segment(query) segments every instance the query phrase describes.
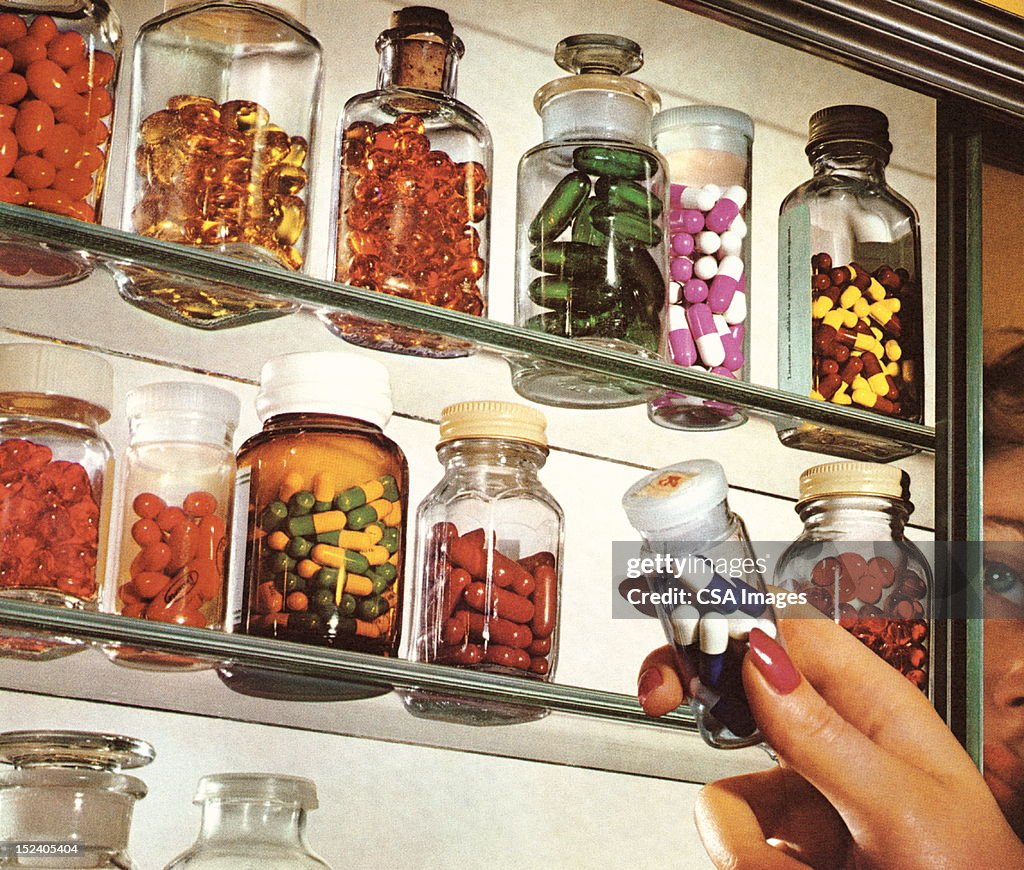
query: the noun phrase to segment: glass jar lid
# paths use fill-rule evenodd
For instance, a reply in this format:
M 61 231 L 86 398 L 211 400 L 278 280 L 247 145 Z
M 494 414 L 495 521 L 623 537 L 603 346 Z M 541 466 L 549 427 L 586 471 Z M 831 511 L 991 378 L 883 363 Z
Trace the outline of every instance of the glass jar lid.
M 60 768 L 117 772 L 146 766 L 156 758 L 153 746 L 140 739 L 107 733 L 53 730 L 15 731 L 0 733 L 0 763 L 6 763 L 20 769 L 39 768 Z
M 518 403 L 498 401 L 468 401 L 451 405 L 443 409 L 440 424 L 440 444 L 463 438 L 492 438 L 530 443 L 545 448 L 548 444 L 546 436 L 546 418 L 539 410 Z
M 240 402 L 237 396 L 223 389 L 206 384 L 181 381 L 149 383 L 130 391 L 125 400 L 127 417 L 133 417 L 168 414 L 185 414 L 211 418 L 226 427 L 233 432 L 237 424 L 240 411 Z
M 110 419 L 113 400 L 113 369 L 105 359 L 93 353 L 63 346 L 25 342 L 0 344 L 0 404 L 15 406 L 20 413 L 31 413 L 33 405 L 29 397 L 39 397 L 39 413 L 46 414 L 54 396 L 86 404 L 98 424 Z M 15 394 L 21 398 L 12 399 Z
M 622 506 L 631 524 L 642 533 L 654 533 L 672 528 L 686 527 L 696 535 L 708 534 L 713 537 L 715 533 L 702 527 L 703 519 L 727 498 L 728 486 L 723 467 L 714 460 L 700 459 L 678 463 L 651 473 L 631 486 L 623 496 Z
M 225 773 L 205 776 L 200 779 L 193 801 L 197 804 L 209 801 L 269 802 L 295 805 L 306 811 L 314 810 L 319 806 L 315 782 L 302 777 L 272 774 L 246 773 Z
M 841 495 L 862 495 L 901 498 L 909 497 L 909 492 L 904 483 L 905 473 L 898 467 L 873 463 L 848 461 L 827 463 L 807 469 L 801 474 L 799 484 L 800 502 L 819 497 Z

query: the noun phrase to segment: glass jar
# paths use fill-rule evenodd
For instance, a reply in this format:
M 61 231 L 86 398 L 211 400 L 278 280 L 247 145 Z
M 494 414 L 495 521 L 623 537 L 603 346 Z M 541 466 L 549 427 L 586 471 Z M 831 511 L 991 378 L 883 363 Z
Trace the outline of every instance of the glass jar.
M 720 106 L 683 106 L 659 112 L 652 121 L 653 142 L 666 159 L 670 185 L 668 235 L 670 284 L 662 354 L 667 361 L 688 367 L 696 366 L 724 377 L 749 380 L 748 284 L 750 246 L 747 226 L 751 207 L 751 153 L 754 132 L 753 121 L 744 113 Z M 654 422 L 669 428 L 698 431 L 729 428 L 744 423 L 747 416 L 735 406 L 715 400 L 687 396 L 674 391 L 662 393 L 648 403 L 648 415 Z
M 338 185 L 336 192 L 335 279 L 340 282 L 474 315 L 486 316 L 492 158 L 491 136 L 482 118 L 455 98 L 457 67 L 465 49 L 444 11 L 417 5 L 393 12 L 390 28 L 381 33 L 375 45 L 380 56 L 376 89 L 348 100 L 339 124 L 336 166 Z M 474 352 L 473 344 L 418 330 L 335 312 L 323 313 L 327 328 L 354 344 L 388 351 L 430 357 L 459 357 Z
M 97 428 L 109 419 L 113 396 L 113 372 L 106 360 L 91 353 L 61 346 L 26 343 L 0 345 L 0 480 L 5 496 L 0 502 L 0 597 L 70 608 L 96 609 L 104 574 L 109 515 L 112 450 Z M 0 633 L 0 655 L 41 659 L 55 658 L 83 649 L 83 641 L 69 637 L 55 637 L 4 627 Z
M 147 384 L 130 392 L 125 399 L 129 425 L 129 443 L 123 466 L 123 498 L 120 528 L 113 538 L 120 550 L 115 585 L 108 599 L 108 609 L 122 615 L 196 627 L 221 628 L 224 622 L 226 557 L 235 468 L 232 438 L 239 417 L 240 403 L 234 394 L 206 384 L 177 382 Z M 110 646 L 107 651 L 117 663 L 139 667 L 206 667 L 194 658 L 132 648 Z
M 102 218 L 102 201 L 121 46 L 121 30 L 117 15 L 104 0 L 11 0 L 0 5 L 0 131 L 0 202 L 20 205 L 97 224 Z M 37 244 L 0 237 L 0 288 L 36 288 L 60 286 L 84 279 L 93 269 L 86 253 L 54 244 Z
M 311 868 L 329 868 L 328 864 L 312 852 L 306 840 L 307 813 L 318 808 L 316 786 L 312 781 L 299 777 L 249 773 L 232 773 L 206 776 L 200 780 L 193 802 L 202 807 L 201 831 L 194 845 L 170 862 L 164 870 L 246 870 L 259 866 L 273 867 L 277 870 L 307 870 Z
M 264 430 L 248 439 L 238 451 L 239 487 L 246 495 L 249 517 L 241 614 L 234 630 L 255 635 L 395 656 L 400 636 L 402 604 L 402 575 L 407 505 L 407 463 L 402 450 L 381 432 L 392 412 L 388 370 L 378 362 L 352 353 L 327 351 L 288 354 L 268 360 L 262 368 L 257 408 Z M 358 389 L 339 389 L 340 384 L 358 385 Z
M 673 465 L 643 477 L 624 494 L 622 504 L 630 522 L 643 538 L 638 559 L 649 560 L 644 573 L 651 603 L 674 650 L 700 733 L 707 743 L 721 749 L 755 744 L 762 739 L 746 700 L 741 671 L 750 632 L 756 627 L 775 638 L 777 634 L 772 596 L 766 591 L 762 577 L 766 563 L 754 555 L 743 520 L 729 509 L 727 481 L 722 466 L 712 460 L 694 460 Z
M 870 107 L 842 105 L 822 109 L 810 118 L 807 150 L 814 176 L 789 194 L 780 208 L 779 387 L 838 405 L 863 409 L 917 423 L 923 422 L 924 382 L 923 325 L 918 218 L 915 208 L 886 184 L 885 173 L 891 151 L 886 115 Z M 782 418 L 775 423 L 780 439 L 785 445 L 857 460 L 888 462 L 917 451 L 851 430 Z
M 301 22 L 305 12 L 305 0 L 200 0 L 192 3 L 164 0 L 164 13 L 143 24 L 136 41 L 132 80 L 129 151 L 121 229 L 156 239 L 199 247 L 252 262 L 299 271 L 306 266 L 309 158 L 314 151 L 321 78 L 322 47 Z M 296 304 L 239 290 L 219 283 L 177 276 L 125 263 L 114 269 L 122 297 L 139 307 L 176 322 L 204 329 L 231 327 L 288 314 L 296 309 Z
M 438 456 L 445 469 L 444 477 L 423 501 L 417 513 L 416 610 L 412 655 L 416 661 L 445 663 L 468 669 L 550 680 L 556 663 L 564 513 L 536 476 L 548 457 L 545 416 L 526 406 L 508 402 L 478 401 L 453 404 L 442 411 Z M 416 716 L 484 725 L 540 718 L 547 711 L 473 702 L 425 692 L 406 694 L 406 707 Z
M 21 731 L 0 733 L 0 763 L 12 764 L 15 770 L 0 774 L 0 867 L 28 867 L 56 870 L 60 868 L 110 868 L 114 870 L 135 870 L 127 850 L 134 803 L 148 794 L 144 782 L 121 771 L 142 767 L 156 758 L 153 747 L 141 740 L 117 735 L 70 731 Z M 25 849 L 32 843 L 42 847 L 36 853 Z
M 534 105 L 542 119 L 544 142 L 525 153 L 518 169 L 515 324 L 527 329 L 579 340 L 597 347 L 655 358 L 658 350 L 661 314 L 666 292 L 664 232 L 662 226 L 666 173 L 663 159 L 650 147 L 650 123 L 661 99 L 651 87 L 626 76 L 643 65 L 641 46 L 620 36 L 585 34 L 564 38 L 555 49 L 555 63 L 575 75 L 549 82 L 535 94 Z M 510 359 L 515 391 L 533 401 L 565 407 L 616 407 L 642 403 L 646 388 L 538 360 Z
M 913 507 L 909 500 L 909 478 L 897 467 L 857 462 L 826 463 L 806 470 L 800 477 L 800 500 L 795 508 L 806 526 L 801 536 L 783 552 L 776 565 L 775 583 L 782 588 L 805 594 L 808 601 L 855 636 L 927 694 L 930 685 L 929 644 L 932 613 L 932 572 L 924 555 L 916 545 L 905 538 L 904 527 Z

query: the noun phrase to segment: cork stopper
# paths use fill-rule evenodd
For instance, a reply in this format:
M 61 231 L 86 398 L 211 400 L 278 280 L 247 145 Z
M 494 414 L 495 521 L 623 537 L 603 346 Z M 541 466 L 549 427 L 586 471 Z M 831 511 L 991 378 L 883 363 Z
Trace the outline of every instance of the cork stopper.
M 391 15 L 389 29 L 384 31 L 377 40 L 376 46 L 388 69 L 386 75 L 387 83 L 393 86 L 440 92 L 453 91 L 453 66 L 464 54 L 464 44 L 455 34 L 447 13 L 439 9 L 423 6 L 411 6 L 394 11 Z

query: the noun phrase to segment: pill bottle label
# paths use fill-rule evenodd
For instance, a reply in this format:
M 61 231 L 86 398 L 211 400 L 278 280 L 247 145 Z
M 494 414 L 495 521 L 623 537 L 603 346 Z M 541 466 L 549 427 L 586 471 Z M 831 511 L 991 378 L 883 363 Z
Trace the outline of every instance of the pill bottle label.
M 807 396 L 812 389 L 811 374 L 812 327 L 811 296 L 807 289 L 811 279 L 810 263 L 812 255 L 810 210 L 805 204 L 789 210 L 780 216 L 778 261 L 779 301 L 778 333 L 779 345 L 779 389 Z
M 226 615 L 225 630 L 232 632 L 234 628 L 242 623 L 245 555 L 251 480 L 251 467 L 238 468 L 231 512 L 231 548 L 228 561 Z

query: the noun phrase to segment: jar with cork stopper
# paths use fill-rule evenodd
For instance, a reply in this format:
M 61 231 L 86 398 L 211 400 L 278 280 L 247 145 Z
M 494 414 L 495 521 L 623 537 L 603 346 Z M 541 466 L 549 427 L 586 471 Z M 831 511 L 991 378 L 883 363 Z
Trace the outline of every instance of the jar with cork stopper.
M 121 229 L 159 240 L 193 246 L 256 263 L 297 271 L 307 269 L 310 162 L 315 151 L 322 64 L 322 46 L 303 23 L 305 0 L 165 0 L 163 13 L 143 24 L 136 39 L 131 90 L 128 160 Z M 242 291 L 220 283 L 167 274 L 123 262 L 113 269 L 122 296 L 133 305 L 176 322 L 202 329 L 222 329 L 285 315 L 297 309 L 294 303 Z
M 377 89 L 351 97 L 344 107 L 337 138 L 336 166 L 334 278 L 339 282 L 472 315 L 486 316 L 492 159 L 491 136 L 481 116 L 456 98 L 457 70 L 465 48 L 444 11 L 426 6 L 410 6 L 396 11 L 376 42 L 379 59 Z M 381 350 L 433 358 L 458 357 L 472 353 L 475 345 L 424 331 L 327 311 L 322 315 L 327 328 L 351 343 Z

